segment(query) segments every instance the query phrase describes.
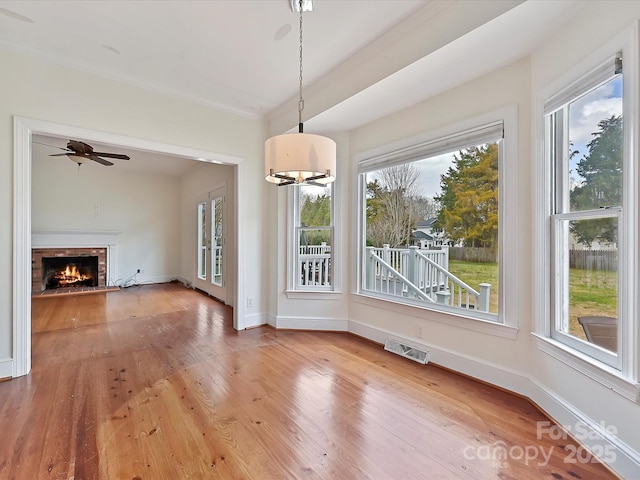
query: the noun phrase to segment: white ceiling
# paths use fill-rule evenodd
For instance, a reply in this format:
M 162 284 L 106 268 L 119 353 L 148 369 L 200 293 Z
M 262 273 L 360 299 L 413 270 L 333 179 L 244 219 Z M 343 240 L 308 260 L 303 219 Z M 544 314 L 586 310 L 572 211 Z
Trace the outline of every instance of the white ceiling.
M 197 162 L 194 158 L 181 157 L 163 154 L 156 152 L 121 147 L 89 141 L 95 152 L 103 152 L 129 155 L 130 160 L 111 159 L 105 158 L 115 164 L 111 166 L 105 166 L 93 161 L 86 162 L 80 167 L 84 169 L 100 169 L 107 168 L 123 172 L 141 172 L 173 176 L 180 176 Z M 32 158 L 44 159 L 54 154 L 65 153 L 67 144 L 70 139 L 43 135 L 33 135 Z M 65 156 L 50 157 L 49 160 L 64 168 L 73 165 L 72 160 Z
M 142 86 L 176 94 L 235 111 L 262 116 L 295 94 L 298 88 L 299 16 L 291 12 L 288 0 L 216 0 L 200 1 L 150 0 L 104 1 L 42 0 L 36 1 L 0 0 L 0 44 L 33 52 L 59 63 Z M 316 0 L 313 12 L 304 14 L 304 81 L 310 83 L 322 76 L 398 22 L 430 2 L 424 0 Z M 33 23 L 21 21 L 12 13 L 31 19 Z
M 38 56 L 63 65 L 143 87 L 169 93 L 242 114 L 263 118 L 289 105 L 298 92 L 298 16 L 290 11 L 289 0 L 94 0 L 0 0 L 0 45 Z M 332 90 L 337 100 L 305 120 L 308 131 L 349 130 L 415 103 L 524 57 L 549 38 L 587 0 L 433 0 L 315 0 L 313 12 L 304 14 L 304 85 Z M 418 30 L 428 35 L 427 40 L 461 25 L 446 26 L 433 12 L 448 9 L 471 13 L 479 1 L 488 10 L 505 10 L 450 39 L 423 57 L 401 64 L 392 56 L 402 42 L 402 36 Z M 342 96 L 345 82 L 335 81 L 336 71 L 359 72 L 367 69 L 366 60 L 380 62 L 380 57 L 396 66 L 394 71 L 363 80 L 355 93 Z M 190 164 L 185 160 L 163 169 L 161 161 L 153 163 L 157 171 L 174 175 L 180 163 L 185 170 Z M 129 168 L 149 168 L 140 152 L 134 152 L 138 162 L 130 162 Z M 60 146 L 65 147 L 67 139 L 59 139 Z

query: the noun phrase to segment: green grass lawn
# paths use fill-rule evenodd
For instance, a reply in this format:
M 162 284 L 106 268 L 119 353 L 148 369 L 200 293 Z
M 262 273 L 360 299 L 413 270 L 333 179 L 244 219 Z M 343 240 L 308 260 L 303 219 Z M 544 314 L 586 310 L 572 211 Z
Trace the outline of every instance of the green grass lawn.
M 479 292 L 479 283 L 486 283 L 491 284 L 489 312 L 498 314 L 498 265 L 495 263 L 483 263 L 469 262 L 454 260 L 449 260 L 449 269 L 451 273 Z
M 618 291 L 617 272 L 598 271 L 579 269 L 571 269 L 569 277 L 569 303 L 570 333 L 581 338 L 586 339 L 582 328 L 579 324 L 577 318 L 581 316 L 588 316 L 593 315 L 617 317 L 618 313 L 617 295 Z
M 611 272 L 576 269 L 571 269 L 569 279 L 569 301 L 570 333 L 585 340 L 584 332 L 577 319 L 579 316 L 596 315 L 618 317 L 617 294 L 617 272 Z M 479 263 L 450 260 L 449 264 L 450 272 L 478 291 L 480 283 L 491 283 L 490 308 L 490 313 L 498 313 L 498 293 L 499 289 L 498 276 L 498 267 L 496 263 Z

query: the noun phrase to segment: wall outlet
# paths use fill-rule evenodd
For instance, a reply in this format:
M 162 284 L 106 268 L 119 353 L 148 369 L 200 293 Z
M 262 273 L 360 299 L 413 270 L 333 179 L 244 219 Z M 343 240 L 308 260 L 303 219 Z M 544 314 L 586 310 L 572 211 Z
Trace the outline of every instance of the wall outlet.
M 416 334 L 417 338 L 424 339 L 424 329 L 423 325 L 419 324 L 417 325 L 416 326 Z
M 254 298 L 252 297 L 247 297 L 247 302 L 246 300 L 247 307 L 253 307 L 254 305 Z

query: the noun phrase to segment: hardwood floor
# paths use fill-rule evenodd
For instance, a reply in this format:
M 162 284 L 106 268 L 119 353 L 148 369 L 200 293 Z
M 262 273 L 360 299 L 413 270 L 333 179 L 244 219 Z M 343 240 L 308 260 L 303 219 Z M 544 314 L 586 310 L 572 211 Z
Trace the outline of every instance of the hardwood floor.
M 570 464 L 571 451 L 579 448 L 571 441 L 537 437 L 536 423 L 549 420 L 526 400 L 437 367 L 421 365 L 386 352 L 381 347 L 348 334 L 278 331 L 267 326 L 237 333 L 231 327 L 231 310 L 200 293 L 173 283 L 91 295 L 33 299 L 33 369 L 31 375 L 0 383 L 0 479 L 41 479 L 328 479 L 604 479 L 617 478 L 599 463 L 579 461 Z

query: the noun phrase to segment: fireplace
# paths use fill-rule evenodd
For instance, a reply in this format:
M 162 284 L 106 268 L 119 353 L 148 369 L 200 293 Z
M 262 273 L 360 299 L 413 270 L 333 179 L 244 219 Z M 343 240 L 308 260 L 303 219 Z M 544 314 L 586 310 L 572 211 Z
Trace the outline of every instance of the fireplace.
M 98 256 L 79 256 L 75 257 L 42 257 L 42 278 L 43 290 L 50 289 L 67 288 L 93 287 L 98 285 Z
M 117 232 L 32 232 L 32 295 L 41 295 L 73 293 L 83 293 L 91 291 L 105 291 L 115 287 L 109 287 L 118 277 Z M 67 285 L 59 288 L 46 288 L 51 272 L 47 273 L 50 268 L 43 265 L 43 259 L 60 259 L 60 264 L 56 263 L 54 268 L 65 270 L 58 274 L 58 279 L 69 283 L 66 277 L 75 277 L 79 274 L 89 275 L 85 270 L 84 261 L 89 257 L 93 257 L 90 275 L 93 277 L 93 286 L 79 285 L 83 282 L 88 283 L 87 279 L 76 281 L 76 286 Z M 74 265 L 79 272 L 71 272 Z M 70 271 L 68 276 L 66 268 L 68 264 Z M 97 271 L 94 270 L 97 256 Z
M 67 289 L 73 291 L 83 288 L 106 287 L 107 270 L 106 266 L 107 248 L 68 248 L 64 249 L 56 248 L 33 248 L 32 253 L 32 293 L 36 294 L 50 290 Z

